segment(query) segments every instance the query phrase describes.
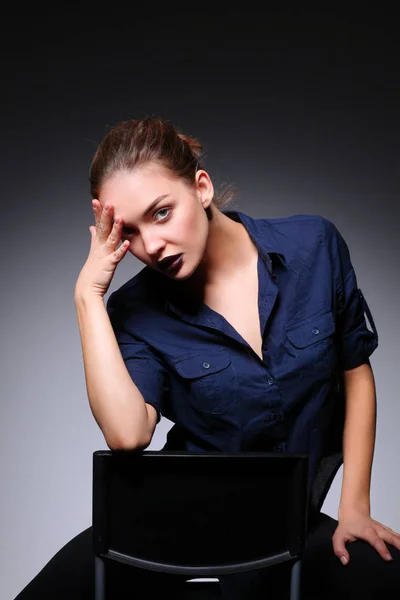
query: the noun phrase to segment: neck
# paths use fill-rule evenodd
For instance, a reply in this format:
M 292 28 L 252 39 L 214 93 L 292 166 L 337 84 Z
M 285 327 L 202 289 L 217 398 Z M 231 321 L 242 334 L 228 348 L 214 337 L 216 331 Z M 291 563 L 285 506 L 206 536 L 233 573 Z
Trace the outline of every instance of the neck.
M 201 263 L 192 277 L 194 286 L 212 286 L 224 281 L 231 279 L 247 268 L 257 252 L 253 243 L 244 226 L 240 223 L 233 220 L 224 214 L 219 210 L 211 206 L 210 215 L 210 224 L 206 250 Z

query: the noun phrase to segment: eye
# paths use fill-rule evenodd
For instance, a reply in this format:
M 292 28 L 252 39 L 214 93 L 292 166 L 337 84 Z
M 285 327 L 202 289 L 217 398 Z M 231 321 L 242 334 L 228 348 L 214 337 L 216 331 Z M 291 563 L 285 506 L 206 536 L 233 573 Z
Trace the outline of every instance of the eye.
M 154 219 L 158 222 L 166 220 L 170 215 L 171 209 L 169 208 L 161 208 L 163 209 L 159 209 L 154 215 Z
M 127 238 L 131 237 L 135 232 L 134 229 L 133 229 L 129 227 L 123 227 L 122 230 L 122 237 Z

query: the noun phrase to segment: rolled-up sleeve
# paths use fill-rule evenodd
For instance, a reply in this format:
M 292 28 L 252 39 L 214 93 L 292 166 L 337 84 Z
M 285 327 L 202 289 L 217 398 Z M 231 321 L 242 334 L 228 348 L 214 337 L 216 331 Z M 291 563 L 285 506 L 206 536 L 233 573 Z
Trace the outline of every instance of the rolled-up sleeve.
M 126 367 L 133 381 L 141 393 L 146 403 L 154 407 L 157 412 L 157 423 L 160 421 L 162 412 L 162 405 L 164 394 L 166 387 L 166 371 L 162 363 L 150 346 L 138 338 L 131 332 L 125 330 L 124 325 L 127 316 L 122 309 L 119 311 L 112 295 L 107 303 L 107 311 Z
M 372 320 L 372 316 L 368 319 L 373 330 L 368 329 L 365 315 L 371 312 L 361 291 L 358 287 L 355 273 L 353 269 L 348 275 L 344 283 L 343 300 L 342 309 L 339 315 L 338 322 L 339 360 L 343 370 L 347 370 L 355 368 L 368 361 L 370 356 L 378 346 L 378 335 L 374 324 Z
M 334 225 L 330 224 L 331 247 L 336 294 L 336 331 L 338 350 L 339 364 L 342 370 L 349 370 L 366 363 L 378 345 L 378 335 L 372 315 L 363 294 L 358 286 L 356 274 L 352 265 L 348 247 L 344 239 Z M 368 329 L 367 318 L 370 326 Z

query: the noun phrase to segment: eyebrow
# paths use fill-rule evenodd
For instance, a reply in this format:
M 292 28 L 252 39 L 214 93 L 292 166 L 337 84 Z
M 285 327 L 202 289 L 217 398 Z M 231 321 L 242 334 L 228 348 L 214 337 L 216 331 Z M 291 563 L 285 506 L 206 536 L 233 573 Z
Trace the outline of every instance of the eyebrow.
M 164 199 L 171 195 L 169 194 L 165 194 L 156 198 L 149 206 L 145 211 L 143 215 L 143 216 L 147 216 L 153 209 L 156 205 Z M 112 222 L 114 222 L 114 218 L 112 218 Z
M 171 194 L 165 194 L 156 198 L 145 211 L 143 216 L 147 216 L 149 212 L 151 212 L 154 207 L 161 201 L 170 195 Z

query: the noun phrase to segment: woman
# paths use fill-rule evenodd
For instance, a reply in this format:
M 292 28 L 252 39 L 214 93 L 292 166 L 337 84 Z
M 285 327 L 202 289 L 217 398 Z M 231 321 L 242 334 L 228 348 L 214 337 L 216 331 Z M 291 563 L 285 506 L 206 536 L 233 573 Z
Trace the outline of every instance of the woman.
M 344 380 L 346 415 L 343 438 L 344 470 L 338 521 L 319 514 L 310 533 L 303 568 L 303 598 L 397 597 L 400 590 L 400 575 L 393 558 L 400 558 L 400 535 L 371 518 L 369 490 L 375 431 L 375 387 L 369 357 L 377 345 L 377 336 L 367 328 L 363 312 L 368 309 L 357 284 L 346 243 L 332 223 L 319 216 L 303 215 L 280 219 L 253 219 L 239 211 L 221 211 L 223 198 L 216 196 L 209 174 L 200 166 L 201 144 L 177 131 L 167 120 L 150 118 L 122 122 L 107 134 L 93 158 L 90 177 L 95 225 L 90 227 L 92 247 L 76 282 L 75 301 L 81 337 L 88 397 L 92 411 L 110 449 L 147 448 L 162 414 L 175 423 L 168 436 L 167 447 L 195 450 L 308 452 L 310 459 L 310 483 L 314 477 L 333 414 L 333 390 L 339 374 Z M 27 600 L 41 589 L 41 597 L 91 598 L 93 575 L 90 528 L 62 550 L 17 598 Z M 269 574 L 265 583 L 257 573 L 222 579 L 224 598 L 260 598 L 274 584 Z M 129 251 L 147 267 L 110 296 L 106 310 L 104 299 L 117 266 Z M 81 570 L 74 587 L 66 591 L 66 572 Z

